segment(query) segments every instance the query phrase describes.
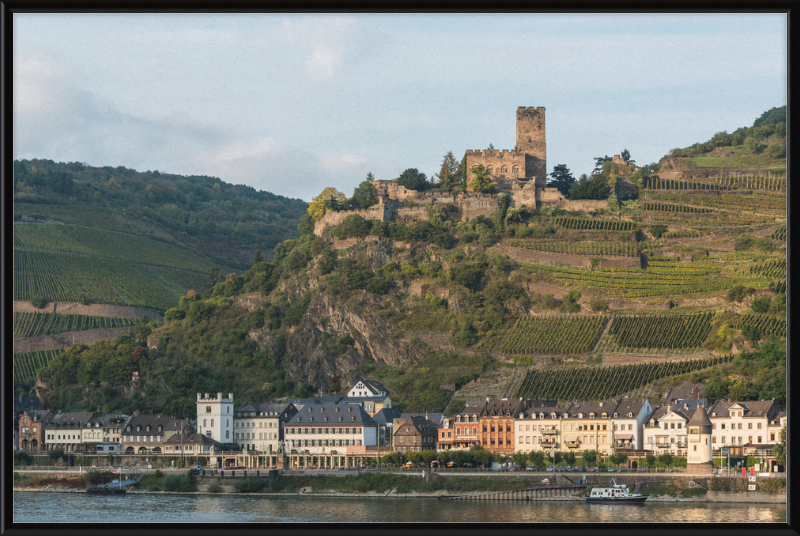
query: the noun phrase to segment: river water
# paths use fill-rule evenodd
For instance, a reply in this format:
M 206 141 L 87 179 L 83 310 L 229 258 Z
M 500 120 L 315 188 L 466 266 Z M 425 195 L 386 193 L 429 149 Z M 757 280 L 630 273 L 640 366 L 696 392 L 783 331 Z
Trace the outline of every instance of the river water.
M 78 493 L 14 492 L 13 523 L 117 522 L 200 523 L 311 522 L 460 522 L 670 522 L 710 523 L 786 522 L 786 506 L 769 504 L 684 503 L 652 502 L 642 506 L 630 505 L 590 505 L 580 501 L 440 501 L 428 498 L 382 498 L 290 497 L 215 495 L 168 495 L 130 494 L 123 496 L 94 496 Z

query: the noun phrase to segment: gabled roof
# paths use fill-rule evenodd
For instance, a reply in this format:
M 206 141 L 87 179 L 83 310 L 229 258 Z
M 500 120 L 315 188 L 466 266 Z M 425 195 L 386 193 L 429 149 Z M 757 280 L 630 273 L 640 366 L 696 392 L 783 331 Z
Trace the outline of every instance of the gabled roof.
M 320 401 L 324 403 L 335 403 L 340 401 L 346 398 L 340 395 L 325 395 L 321 397 L 320 396 Z
M 555 405 L 543 407 L 530 408 L 522 412 L 523 416 L 523 419 L 532 418 L 535 414 L 535 418 L 538 419 L 540 413 L 544 414 L 544 418 L 547 419 L 551 418 L 552 413 L 556 413 L 556 418 L 560 419 L 563 414 L 567 412 L 571 406 L 571 404 L 564 406 L 559 406 Z
M 51 410 L 41 409 L 26 409 L 22 411 L 23 414 L 27 413 L 28 417 L 32 419 L 36 419 L 38 421 L 43 421 L 47 416 L 53 412 Z
M 421 413 L 404 413 L 399 416 L 402 417 L 421 417 L 428 420 L 432 422 L 437 426 L 441 425 L 441 424 L 444 419 L 444 415 L 441 413 L 436 413 L 425 412 Z
M 364 384 L 366 388 L 373 392 L 383 392 L 388 393 L 387 389 L 384 385 L 377 381 L 371 380 L 360 379 L 355 382 L 354 387 L 360 382 Z
M 487 402 L 481 414 L 482 417 L 497 415 L 510 415 L 512 418 L 518 416 L 525 408 L 525 404 L 523 400 L 517 399 L 502 399 L 500 400 L 491 400 Z
M 205 445 L 218 446 L 222 444 L 210 437 L 205 435 L 194 433 L 186 433 L 182 434 L 174 434 L 165 441 L 162 445 Z
M 575 403 L 570 406 L 567 412 L 568 414 L 568 418 L 582 418 L 578 416 L 583 414 L 583 418 L 588 418 L 591 413 L 595 414 L 595 418 L 602 418 L 603 413 L 607 413 L 607 418 L 611 418 L 615 410 L 617 403 L 613 401 L 612 402 L 598 403 Z
M 486 404 L 485 400 L 469 400 L 465 402 L 463 407 L 458 411 L 456 415 L 480 415 L 483 411 Z
M 290 402 L 267 402 L 259 403 L 247 402 L 234 412 L 237 413 L 254 413 L 260 417 L 280 417 L 283 413 L 296 411 L 296 407 Z
M 14 410 L 15 414 L 20 413 L 26 409 L 42 409 L 41 402 L 38 397 L 26 397 L 20 396 L 13 398 Z
M 338 403 L 345 404 L 367 402 L 372 402 L 379 403 L 383 402 L 388 399 L 389 399 L 389 395 L 378 395 L 376 396 L 366 397 L 362 396 L 350 397 L 342 397 L 336 402 Z
M 623 398 L 618 401 L 614 410 L 610 411 L 610 416 L 616 413 L 620 414 L 618 418 L 627 418 L 629 413 L 632 413 L 635 418 L 645 405 L 645 398 Z
M 88 427 L 95 427 L 96 423 L 100 427 L 106 427 L 123 426 L 127 420 L 127 416 L 119 414 L 106 414 L 102 415 L 98 415 L 92 418 L 83 426 Z
M 705 389 L 706 385 L 701 383 L 694 384 L 686 380 L 677 388 L 671 388 L 665 396 L 664 398 L 665 402 L 676 399 L 691 399 L 693 396 L 693 391 L 695 387 L 697 388 L 701 397 Z
M 393 436 L 422 435 L 437 435 L 438 425 L 430 420 L 420 415 L 412 415 L 406 416 L 404 415 L 394 420 L 394 425 Z
M 393 407 L 394 408 L 384 408 L 377 412 L 372 418 L 379 424 L 384 425 L 388 425 L 393 423 L 393 420 L 400 417 L 401 413 L 398 409 Z
M 188 423 L 188 419 L 175 419 L 172 417 L 164 416 L 138 415 L 131 418 L 122 433 L 130 433 L 145 432 L 149 435 L 158 435 L 163 434 L 163 431 L 172 430 L 179 431 L 182 427 L 185 429 L 189 427 Z M 160 425 L 164 428 L 160 433 L 158 429 Z M 136 429 L 141 425 L 141 430 Z M 150 430 L 146 429 L 150 425 Z
M 309 405 L 305 407 L 297 413 L 287 422 L 287 426 L 299 425 L 300 426 L 349 426 L 357 425 L 370 426 L 377 426 L 378 423 L 369 416 L 359 404 L 320 404 Z
M 725 401 L 719 400 L 711 408 L 709 412 L 713 418 L 713 413 L 716 412 L 716 418 L 725 417 L 729 417 L 729 412 L 732 407 L 737 404 L 743 408 L 743 417 L 748 418 L 761 418 L 774 419 L 777 414 L 781 411 L 780 405 L 774 400 L 762 401 Z
M 56 414 L 47 426 L 47 428 L 65 428 L 63 427 L 82 428 L 89 420 L 95 416 L 95 412 L 67 412 L 65 413 Z

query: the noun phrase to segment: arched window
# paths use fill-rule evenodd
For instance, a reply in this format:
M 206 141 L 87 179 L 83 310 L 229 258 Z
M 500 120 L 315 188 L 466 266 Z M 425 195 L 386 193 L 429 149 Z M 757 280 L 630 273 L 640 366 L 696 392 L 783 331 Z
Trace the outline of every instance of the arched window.
M 501 172 L 506 173 L 508 170 L 507 166 L 502 166 L 501 168 Z
M 215 420 L 211 419 L 211 427 L 215 426 L 214 425 L 214 421 Z
M 231 409 L 229 405 L 227 408 L 227 413 L 230 413 L 230 409 Z
M 512 169 L 513 172 L 515 173 L 519 173 L 519 166 L 514 166 Z
M 487 171 L 490 173 L 494 172 L 493 171 L 493 166 L 488 166 Z
M 207 426 L 207 422 L 205 418 L 203 421 L 203 426 L 205 427 Z
M 226 439 L 230 438 L 229 437 L 229 434 L 230 432 L 226 430 Z

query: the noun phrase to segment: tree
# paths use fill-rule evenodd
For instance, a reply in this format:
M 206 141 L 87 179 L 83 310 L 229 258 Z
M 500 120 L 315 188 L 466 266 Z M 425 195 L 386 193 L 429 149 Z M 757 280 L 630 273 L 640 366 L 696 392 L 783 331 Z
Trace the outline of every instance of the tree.
M 487 150 L 491 151 L 495 150 L 495 148 L 492 143 L 490 143 L 487 149 Z
M 531 465 L 537 468 L 537 469 L 546 467 L 546 457 L 544 451 L 531 451 L 528 455 L 529 460 Z
M 622 151 L 620 155 L 621 159 L 625 160 L 626 161 L 630 164 L 634 164 L 636 162 L 630 158 L 630 153 L 627 149 L 627 148 Z
M 555 166 L 549 176 L 551 180 L 546 185 L 550 187 L 554 187 L 559 190 L 560 193 L 566 197 L 575 182 L 575 179 L 565 164 L 560 164 Z
M 349 203 L 352 208 L 361 209 L 365 209 L 376 204 L 378 200 L 377 195 L 377 191 L 371 179 L 370 181 L 369 176 L 354 189 L 353 195 Z
M 430 185 L 425 174 L 420 172 L 415 168 L 408 168 L 397 178 L 397 184 L 411 190 L 422 191 L 428 188 Z
M 149 318 L 146 314 L 137 319 L 135 323 L 135 336 L 137 341 L 146 341 L 147 337 L 152 333 L 153 327 L 150 323 Z
M 371 171 L 370 170 L 367 174 L 366 179 L 367 181 L 372 182 L 375 180 L 375 176 L 373 175 Z
M 773 450 L 774 457 L 778 465 L 782 467 L 786 472 L 786 440 L 787 430 L 786 426 L 781 428 L 779 436 L 779 443 L 776 444 Z
M 528 457 L 526 453 L 520 452 L 514 452 L 511 457 L 515 464 L 519 466 L 523 466 L 527 464 Z
M 485 467 L 488 462 L 492 459 L 492 453 L 485 449 L 479 444 L 475 444 L 470 448 L 470 452 L 472 455 L 476 463 L 482 467 Z
M 494 182 L 489 171 L 481 164 L 474 166 L 469 170 L 474 174 L 473 181 L 468 185 L 472 190 L 484 193 L 491 191 L 494 185 Z
M 49 458 L 54 462 L 63 457 L 65 453 L 64 449 L 59 447 L 59 448 L 50 449 L 47 453 Z
M 566 313 L 576 313 L 580 311 L 581 307 L 576 301 L 581 297 L 581 293 L 576 290 L 570 290 L 567 294 L 563 299 L 560 309 Z
M 654 467 L 654 466 L 656 462 L 656 457 L 652 454 L 647 454 L 644 460 L 640 461 L 640 465 L 650 468 Z
M 673 455 L 668 452 L 660 454 L 657 458 L 657 462 L 666 468 L 668 468 L 672 465 L 673 461 Z
M 615 466 L 619 467 L 619 465 L 626 463 L 628 460 L 628 454 L 618 452 L 611 455 L 609 459 Z
M 210 295 L 212 292 L 215 285 L 220 282 L 224 281 L 224 276 L 221 270 L 218 266 L 214 266 L 209 269 L 206 282 L 202 288 L 202 293 L 205 295 Z
M 597 450 L 587 450 L 582 453 L 582 460 L 585 466 L 594 466 L 597 462 Z
M 307 212 L 315 222 L 322 218 L 325 213 L 327 208 L 329 208 L 326 204 L 330 196 L 333 196 L 335 202 L 342 204 L 346 203 L 346 196 L 335 188 L 332 187 L 328 187 L 310 201 Z
M 315 227 L 313 218 L 308 212 L 302 214 L 299 220 L 297 227 L 298 231 L 303 235 L 309 234 L 313 233 Z
M 577 459 L 575 454 L 573 451 L 569 451 L 564 454 L 563 459 L 566 463 L 568 465 L 573 465 L 575 464 Z
M 263 262 L 263 256 L 261 251 L 258 245 L 256 245 L 254 257 L 253 262 L 254 265 L 258 263 Z
M 606 155 L 603 157 L 594 157 L 595 163 L 595 167 L 592 174 L 596 174 L 601 173 L 606 162 L 609 162 L 613 160 L 613 158 Z
M 610 195 L 607 179 L 603 174 L 593 174 L 590 178 L 583 173 L 575 183 L 569 193 L 569 198 L 573 200 L 584 199 L 607 199 Z
M 454 157 L 452 152 L 448 151 L 444 157 L 439 173 L 435 175 L 435 176 L 440 188 L 445 189 L 449 192 L 458 185 L 459 177 L 458 178 L 459 164 Z

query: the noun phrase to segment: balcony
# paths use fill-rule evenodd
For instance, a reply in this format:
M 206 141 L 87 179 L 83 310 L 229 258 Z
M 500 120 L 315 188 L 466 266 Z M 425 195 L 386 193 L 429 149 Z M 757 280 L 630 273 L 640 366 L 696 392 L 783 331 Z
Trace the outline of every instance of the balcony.
M 671 444 L 666 442 L 657 442 L 656 445 L 657 448 L 670 448 Z
M 571 448 L 579 448 L 581 443 L 577 441 L 566 441 L 565 444 L 566 447 Z
M 543 439 L 541 442 L 541 444 L 547 446 L 551 446 L 556 445 L 556 441 L 555 438 L 550 438 L 552 439 Z
M 541 433 L 544 435 L 557 435 L 557 429 L 555 428 L 546 428 L 541 431 Z

